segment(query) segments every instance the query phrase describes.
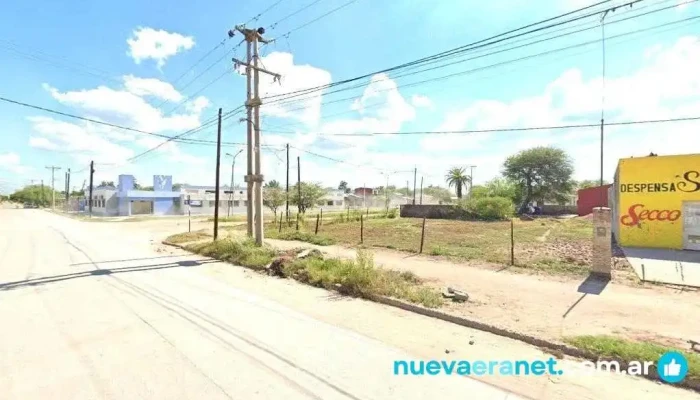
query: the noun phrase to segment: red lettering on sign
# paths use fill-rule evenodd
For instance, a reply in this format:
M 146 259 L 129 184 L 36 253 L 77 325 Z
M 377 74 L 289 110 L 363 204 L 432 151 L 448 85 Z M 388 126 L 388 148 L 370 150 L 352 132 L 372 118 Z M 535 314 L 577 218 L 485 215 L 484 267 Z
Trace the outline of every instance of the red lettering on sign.
M 627 214 L 621 217 L 620 221 L 623 225 L 630 226 L 635 226 L 641 221 L 675 221 L 679 219 L 681 215 L 681 210 L 645 210 L 643 204 L 635 204 L 628 208 Z

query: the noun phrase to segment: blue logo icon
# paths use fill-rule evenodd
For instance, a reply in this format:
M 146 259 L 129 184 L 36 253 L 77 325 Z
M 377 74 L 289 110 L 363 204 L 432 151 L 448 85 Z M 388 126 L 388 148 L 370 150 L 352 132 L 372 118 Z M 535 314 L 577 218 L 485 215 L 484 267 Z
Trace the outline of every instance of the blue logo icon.
M 657 372 L 662 380 L 669 383 L 677 383 L 682 381 L 686 376 L 688 372 L 688 363 L 685 357 L 680 352 L 667 352 L 661 356 L 657 364 Z

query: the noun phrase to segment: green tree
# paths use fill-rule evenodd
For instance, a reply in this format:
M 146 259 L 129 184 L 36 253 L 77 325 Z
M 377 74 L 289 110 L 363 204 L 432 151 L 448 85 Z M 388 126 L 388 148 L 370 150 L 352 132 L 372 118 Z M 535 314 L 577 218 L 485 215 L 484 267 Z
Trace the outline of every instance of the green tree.
M 264 188 L 277 188 L 277 189 L 281 188 L 281 187 L 280 183 L 276 180 L 272 180 L 266 183 L 265 182 Z
M 471 178 L 466 174 L 466 168 L 454 167 L 449 170 L 445 177 L 446 182 L 449 187 L 455 187 L 456 193 L 458 198 L 461 199 L 462 197 L 462 189 L 471 182 Z
M 52 193 L 51 187 L 38 185 L 30 185 L 16 191 L 10 195 L 10 200 L 16 202 L 34 204 L 40 206 L 47 206 L 51 203 Z M 60 191 L 55 193 L 56 198 L 60 198 Z
M 433 197 L 437 199 L 442 203 L 450 203 L 452 199 L 452 194 L 448 189 L 438 186 L 429 185 L 429 186 L 423 189 L 423 193 Z
M 98 186 L 113 187 L 115 186 L 113 181 L 101 181 L 100 185 Z
M 338 190 L 340 190 L 344 192 L 345 193 L 349 193 L 350 191 L 350 189 L 347 182 L 343 180 L 341 180 L 339 186 L 338 185 Z
M 519 208 L 521 212 L 532 200 L 544 201 L 548 200 L 563 203 L 573 190 L 574 182 L 571 177 L 574 171 L 573 162 L 566 152 L 557 148 L 541 146 L 522 151 L 507 158 L 504 164 L 503 175 L 516 184 L 523 198 Z
M 278 187 L 266 187 L 263 191 L 263 201 L 264 205 L 272 210 L 274 214 L 275 222 L 277 215 L 277 210 L 285 204 L 286 196 L 285 192 Z
M 300 213 L 303 214 L 309 209 L 323 204 L 323 200 L 326 195 L 326 192 L 320 184 L 304 182 L 301 182 L 301 200 L 299 196 L 298 183 L 290 191 L 290 204 L 295 205 L 298 207 Z
M 579 189 L 584 189 L 589 188 L 596 187 L 600 186 L 600 181 L 598 180 L 583 180 L 579 182 L 578 182 L 576 186 Z M 603 180 L 603 185 L 605 185 L 609 184 L 607 181 Z

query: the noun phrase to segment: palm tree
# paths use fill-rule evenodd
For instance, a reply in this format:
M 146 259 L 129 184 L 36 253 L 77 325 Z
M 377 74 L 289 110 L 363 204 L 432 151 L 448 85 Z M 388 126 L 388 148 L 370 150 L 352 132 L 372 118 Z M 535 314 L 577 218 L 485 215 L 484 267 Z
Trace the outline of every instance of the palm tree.
M 467 186 L 471 179 L 466 173 L 466 169 L 458 167 L 452 167 L 448 172 L 445 177 L 447 183 L 449 187 L 455 186 L 457 196 L 460 200 L 462 197 L 462 188 Z

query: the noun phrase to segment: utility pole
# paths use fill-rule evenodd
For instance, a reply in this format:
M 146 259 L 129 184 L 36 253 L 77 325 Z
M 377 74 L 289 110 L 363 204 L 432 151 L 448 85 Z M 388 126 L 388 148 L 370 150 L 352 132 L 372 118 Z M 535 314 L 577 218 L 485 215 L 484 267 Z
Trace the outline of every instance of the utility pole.
M 298 165 L 298 214 L 301 214 L 302 194 L 301 191 L 301 176 L 300 161 L 300 157 L 297 157 Z
M 90 161 L 90 168 L 89 189 L 89 195 L 88 202 L 89 212 L 89 216 L 92 217 L 93 195 L 93 178 L 95 170 L 94 169 L 94 161 Z
M 221 147 L 221 133 L 222 113 L 222 109 L 219 107 L 218 114 L 217 143 L 216 160 L 215 187 L 215 198 L 214 221 L 214 229 L 213 236 L 215 242 L 218 238 L 218 227 L 220 195 L 220 169 Z
M 420 205 L 422 205 L 423 195 L 423 177 L 421 177 L 420 192 Z
M 70 199 L 70 178 L 71 172 L 70 168 L 68 168 L 66 174 L 66 185 L 65 183 L 66 189 L 66 201 L 68 202 Z
M 51 179 L 52 199 L 52 209 L 55 209 L 55 172 L 56 170 L 60 170 L 62 168 L 55 166 L 47 166 L 44 168 L 52 170 L 51 171 Z
M 416 203 L 416 187 L 417 171 L 417 167 L 415 167 L 414 170 L 414 181 L 413 196 L 413 200 L 412 202 L 414 206 Z
M 270 43 L 261 36 L 265 33 L 264 28 L 248 29 L 241 25 L 237 25 L 234 30 L 229 30 L 228 35 L 233 38 L 236 30 L 243 35 L 247 45 L 247 58 L 245 62 L 233 58 L 234 64 L 246 66 L 247 92 L 247 100 L 245 104 L 247 108 L 247 119 L 248 123 L 247 138 L 248 171 L 246 177 L 248 185 L 248 235 L 252 237 L 254 223 L 255 238 L 256 244 L 263 245 L 263 209 L 262 186 L 264 179 L 261 169 L 260 143 L 261 143 L 260 131 L 259 108 L 262 102 L 259 96 L 259 72 L 263 72 L 273 76 L 275 80 L 280 80 L 280 75 L 259 67 L 259 61 L 258 42 Z
M 231 153 L 226 153 L 227 156 L 229 156 L 233 157 L 232 165 L 231 170 L 231 174 L 230 193 L 228 207 L 228 216 L 232 215 L 231 214 L 232 205 L 233 201 L 234 185 L 235 181 L 234 180 L 234 176 L 235 162 L 236 158 L 243 150 L 244 149 L 240 149 L 235 155 L 229 154 Z
M 286 217 L 288 223 L 289 221 L 289 172 L 290 168 L 289 157 L 289 145 L 287 142 L 286 149 L 286 199 L 285 203 L 286 211 Z

